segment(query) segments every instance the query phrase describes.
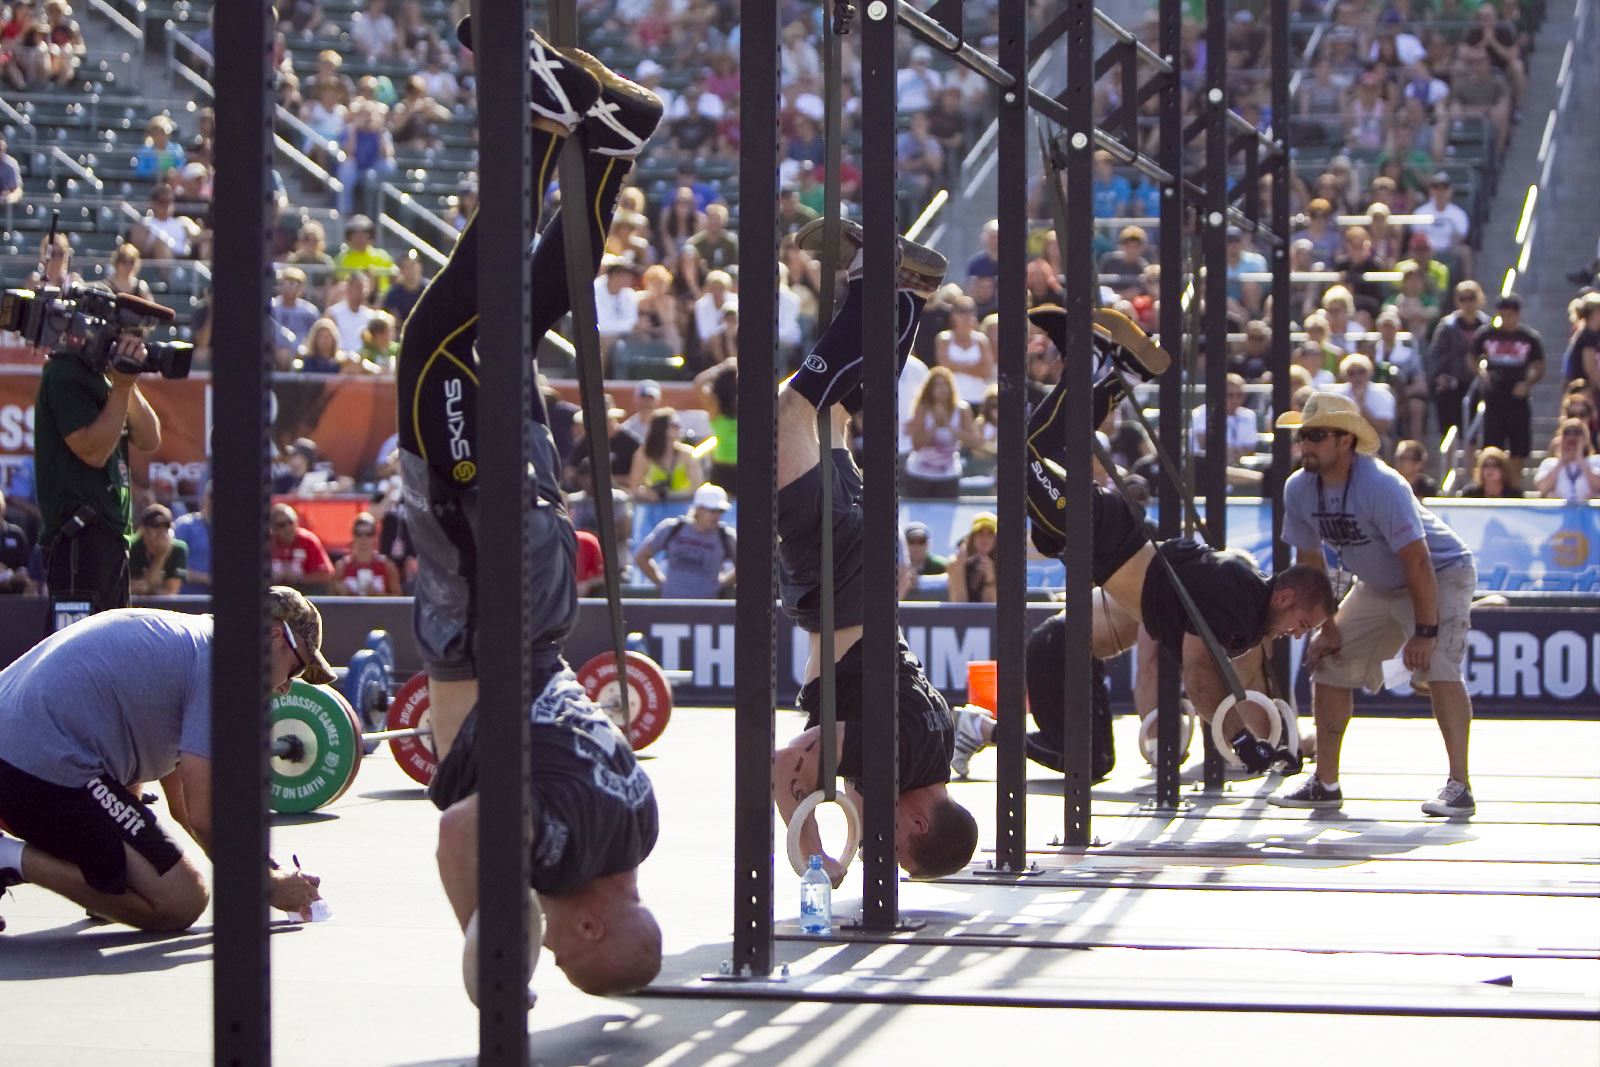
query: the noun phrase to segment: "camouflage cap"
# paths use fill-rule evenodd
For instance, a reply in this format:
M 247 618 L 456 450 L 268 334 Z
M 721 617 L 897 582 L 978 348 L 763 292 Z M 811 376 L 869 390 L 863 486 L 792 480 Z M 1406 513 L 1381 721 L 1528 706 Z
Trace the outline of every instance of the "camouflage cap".
M 336 681 L 337 676 L 321 652 L 322 624 L 320 613 L 301 593 L 289 587 L 272 586 L 267 593 L 270 617 L 286 624 L 293 635 L 297 651 L 307 665 L 301 677 L 310 684 L 323 685 Z

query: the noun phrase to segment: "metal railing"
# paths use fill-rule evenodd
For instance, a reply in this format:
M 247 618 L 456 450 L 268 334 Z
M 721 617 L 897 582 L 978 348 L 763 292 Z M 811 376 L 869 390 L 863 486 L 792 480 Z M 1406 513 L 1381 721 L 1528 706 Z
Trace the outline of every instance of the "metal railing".
M 135 22 L 105 0 L 88 0 L 88 7 L 109 22 L 116 28 L 132 38 L 135 45 L 137 61 L 131 68 L 142 72 L 146 50 L 146 35 L 142 22 Z M 138 11 L 143 12 L 143 4 L 138 4 Z
M 168 20 L 165 25 L 167 66 L 172 73 L 208 100 L 215 100 L 214 89 L 209 80 L 182 60 L 176 53 L 179 48 L 185 49 L 204 61 L 214 62 L 210 53 L 177 27 L 173 21 Z M 273 135 L 277 153 L 293 164 L 316 183 L 333 193 L 343 192 L 344 186 L 342 182 L 275 130 Z M 303 130 L 319 140 L 323 138 L 280 106 L 277 110 L 277 117 L 281 120 L 287 117 L 292 128 L 299 132 Z M 343 153 L 339 152 L 337 158 L 343 160 Z

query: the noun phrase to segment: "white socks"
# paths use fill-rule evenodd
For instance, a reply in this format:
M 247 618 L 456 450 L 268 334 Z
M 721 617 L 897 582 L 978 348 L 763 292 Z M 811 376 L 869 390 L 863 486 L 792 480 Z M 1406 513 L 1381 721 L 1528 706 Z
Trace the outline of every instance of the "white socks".
M 20 876 L 22 872 L 22 856 L 24 844 L 21 840 L 8 836 L 0 835 L 0 872 L 8 869 L 13 870 Z

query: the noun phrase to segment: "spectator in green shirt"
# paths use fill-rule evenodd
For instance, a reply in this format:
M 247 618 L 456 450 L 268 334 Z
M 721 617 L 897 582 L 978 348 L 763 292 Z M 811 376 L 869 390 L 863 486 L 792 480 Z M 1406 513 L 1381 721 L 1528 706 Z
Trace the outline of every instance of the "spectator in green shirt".
M 147 596 L 168 596 L 177 594 L 187 575 L 188 548 L 185 542 L 174 538 L 172 530 L 173 522 L 170 510 L 162 504 L 150 504 L 141 515 L 137 537 L 132 543 L 129 553 L 130 585 L 132 594 Z
M 387 289 L 396 264 L 390 253 L 372 243 L 375 232 L 374 224 L 370 218 L 364 215 L 355 215 L 350 218 L 345 227 L 346 244 L 334 262 L 338 278 L 343 280 L 356 270 L 365 271 L 376 280 L 378 295 L 382 295 Z

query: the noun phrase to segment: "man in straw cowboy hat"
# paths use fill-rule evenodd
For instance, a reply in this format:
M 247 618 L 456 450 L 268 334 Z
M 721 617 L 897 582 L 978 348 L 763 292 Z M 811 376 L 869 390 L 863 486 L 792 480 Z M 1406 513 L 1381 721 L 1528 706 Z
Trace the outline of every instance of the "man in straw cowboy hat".
M 1428 691 L 1448 756 L 1449 779 L 1436 797 L 1422 804 L 1425 814 L 1463 817 L 1475 812 L 1468 773 L 1468 735 L 1472 709 L 1461 671 L 1476 580 L 1474 558 L 1464 543 L 1417 500 L 1405 478 L 1375 456 L 1380 440 L 1351 397 L 1316 391 L 1301 411 L 1280 414 L 1277 426 L 1298 429 L 1303 467 L 1289 478 L 1284 489 L 1284 539 L 1297 549 L 1297 563 L 1323 567 L 1330 549 L 1337 567 L 1355 577 L 1335 616 L 1320 627 L 1306 655 L 1313 672 L 1313 709 L 1319 745 L 1317 770 L 1299 785 L 1269 798 L 1281 806 L 1334 809 L 1342 804 L 1339 769 L 1342 740 L 1353 709 L 1353 689 L 1359 685 L 1375 692 L 1384 681 L 1384 663 L 1399 653 L 1415 688 Z

